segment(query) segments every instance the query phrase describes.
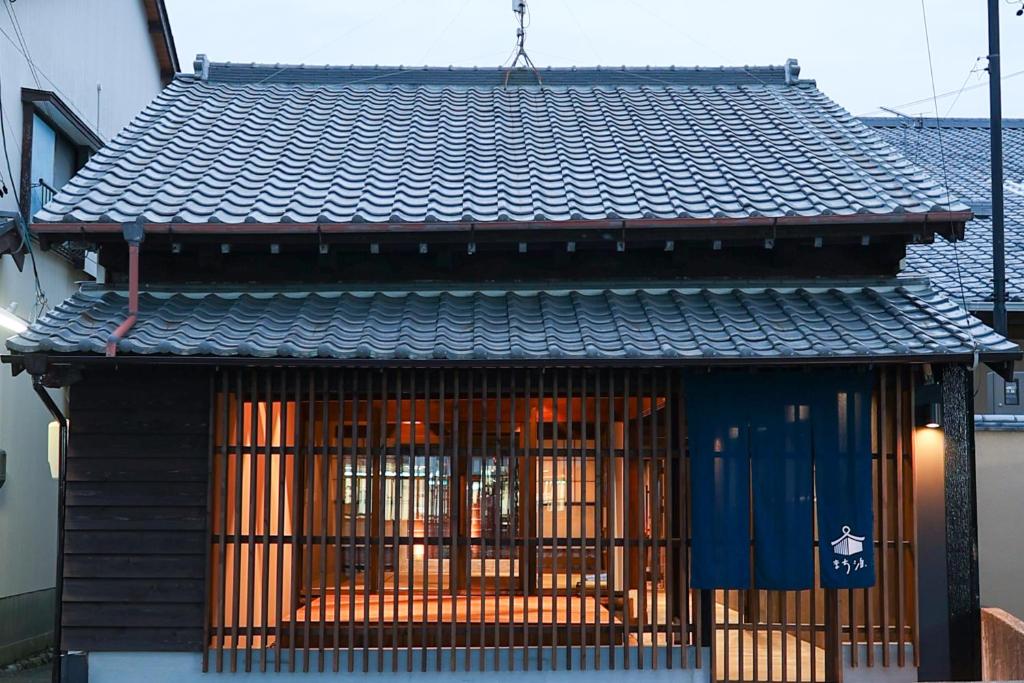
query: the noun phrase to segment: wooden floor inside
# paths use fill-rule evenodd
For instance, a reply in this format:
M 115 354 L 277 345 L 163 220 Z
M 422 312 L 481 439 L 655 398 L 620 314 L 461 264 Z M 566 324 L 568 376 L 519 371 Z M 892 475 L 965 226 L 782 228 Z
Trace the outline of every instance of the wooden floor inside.
M 789 630 L 784 634 L 777 628 L 769 632 L 764 628 L 759 628 L 756 635 L 749 624 L 743 630 L 737 627 L 740 617 L 739 612 L 717 601 L 715 607 L 716 624 L 714 649 L 715 681 L 777 681 L 812 681 L 812 667 L 816 667 L 814 680 L 823 682 L 825 669 L 825 649 L 808 642 L 806 636 L 799 638 Z M 728 631 L 720 625 L 729 623 Z
M 626 642 L 624 622 L 591 596 L 439 595 L 421 592 L 372 594 L 342 590 L 317 599 L 297 610 L 294 624 L 285 621 L 281 629 L 281 644 L 291 644 L 293 637 L 297 646 L 333 646 L 336 639 L 339 647 L 435 647 L 503 647 L 528 644 L 567 645 L 621 644 Z M 336 636 L 334 626 L 336 618 L 340 625 Z
M 618 623 L 618 619 L 613 620 L 610 612 L 593 598 L 572 596 L 473 595 L 432 595 L 422 592 L 406 592 L 364 595 L 356 590 L 352 596 L 344 589 L 335 594 L 332 590 L 325 599 L 316 598 L 309 605 L 298 610 L 297 621 L 304 622 L 307 618 L 318 624 L 322 617 L 332 625 L 337 613 L 342 623 L 361 622 L 365 614 L 372 621 L 382 614 L 389 622 L 428 621 L 466 623 L 496 623 L 507 624 L 540 623 L 545 624 Z

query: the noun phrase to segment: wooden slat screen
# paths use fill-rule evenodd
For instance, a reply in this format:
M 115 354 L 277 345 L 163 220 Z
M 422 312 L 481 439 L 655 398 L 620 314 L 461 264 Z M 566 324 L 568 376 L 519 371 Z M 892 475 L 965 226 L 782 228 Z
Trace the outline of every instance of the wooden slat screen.
M 689 483 L 682 371 L 606 369 L 413 370 L 325 369 L 226 370 L 216 373 L 213 405 L 208 606 L 204 668 L 217 671 L 447 671 L 683 668 L 704 666 L 701 646 L 711 647 L 715 680 L 825 681 L 837 678 L 842 648 L 851 646 L 851 666 L 914 666 L 917 658 L 914 528 L 912 370 L 880 370 L 872 410 L 877 587 L 852 591 L 692 591 L 689 586 Z
M 688 513 L 681 374 L 662 370 L 244 370 L 219 371 L 215 383 L 210 522 L 209 608 L 204 666 L 206 670 L 402 671 L 618 669 L 626 670 L 701 666 L 700 598 L 688 589 Z

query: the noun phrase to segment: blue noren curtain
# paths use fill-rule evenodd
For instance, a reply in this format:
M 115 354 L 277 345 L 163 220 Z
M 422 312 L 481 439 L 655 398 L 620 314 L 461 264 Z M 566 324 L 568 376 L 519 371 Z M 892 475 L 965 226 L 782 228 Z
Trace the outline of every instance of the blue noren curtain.
M 735 392 L 742 388 L 741 378 L 733 375 L 711 376 L 694 377 L 687 385 L 687 423 L 691 463 L 691 498 L 692 522 L 691 587 L 701 589 L 726 588 L 749 588 L 751 584 L 750 567 L 750 509 L 749 505 L 750 467 L 747 420 L 744 413 L 736 410 Z
M 871 412 L 873 379 L 869 374 L 837 373 L 818 376 L 814 430 L 815 470 L 819 540 L 820 582 L 824 588 L 862 588 L 874 585 L 875 577 L 873 538 Z

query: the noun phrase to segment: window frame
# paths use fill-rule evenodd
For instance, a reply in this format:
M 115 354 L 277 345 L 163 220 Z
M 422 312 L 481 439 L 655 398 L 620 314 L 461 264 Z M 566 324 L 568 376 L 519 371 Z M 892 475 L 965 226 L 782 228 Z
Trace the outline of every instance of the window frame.
M 75 149 L 79 160 L 87 160 L 104 145 L 104 140 L 67 105 L 57 94 L 52 91 L 22 88 L 21 92 L 22 108 L 22 143 L 19 188 L 20 211 L 31 220 L 32 216 L 28 213 L 31 207 L 32 167 L 33 125 L 34 117 L 38 116 L 58 134 L 67 139 Z

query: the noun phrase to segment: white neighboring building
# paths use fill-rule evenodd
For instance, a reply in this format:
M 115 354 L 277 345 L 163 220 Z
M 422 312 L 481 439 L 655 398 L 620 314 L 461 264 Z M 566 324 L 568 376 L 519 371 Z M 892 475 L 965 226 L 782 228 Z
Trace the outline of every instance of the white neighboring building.
M 112 137 L 161 90 L 179 66 L 163 0 L 37 0 L 16 3 L 0 0 L 0 103 L 7 157 L 0 155 L 0 176 L 7 191 L 0 199 L 0 211 L 33 211 L 83 165 L 90 154 Z M 6 468 L 0 459 L 0 581 L 0 665 L 47 646 L 52 634 L 56 545 L 57 484 L 47 460 L 48 425 L 52 418 L 34 393 L 27 373 L 15 378 L 0 372 L 0 449 L 6 452 Z M 77 290 L 74 282 L 97 276 L 82 254 L 35 249 L 39 288 L 51 307 Z M 31 260 L 26 258 L 21 272 L 10 255 L 0 256 L 0 309 L 16 304 L 16 314 L 27 319 L 37 315 L 43 302 L 37 298 Z M 0 328 L 0 338 L 12 332 Z M 53 394 L 60 406 L 64 397 Z

